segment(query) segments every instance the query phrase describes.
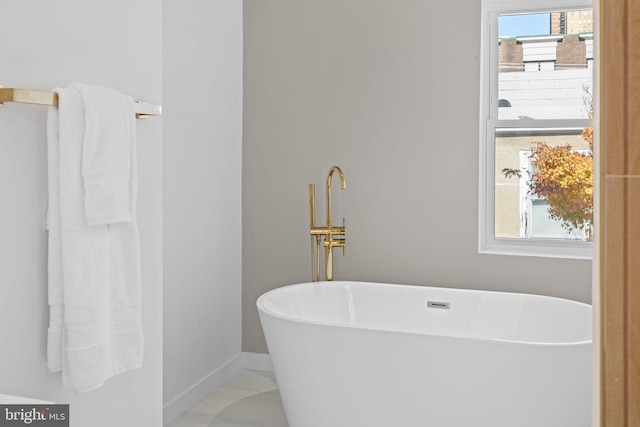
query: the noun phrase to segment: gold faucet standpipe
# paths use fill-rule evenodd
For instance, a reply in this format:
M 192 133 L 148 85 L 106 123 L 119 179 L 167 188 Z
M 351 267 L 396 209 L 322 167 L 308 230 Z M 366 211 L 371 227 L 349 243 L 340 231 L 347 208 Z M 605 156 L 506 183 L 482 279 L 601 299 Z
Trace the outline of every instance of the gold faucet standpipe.
M 310 224 L 311 246 L 312 276 L 313 281 L 319 280 L 320 260 L 319 250 L 321 241 L 324 237 L 325 257 L 325 277 L 327 281 L 333 280 L 333 249 L 337 247 L 343 248 L 343 256 L 346 243 L 345 233 L 346 234 L 345 220 L 343 217 L 343 226 L 332 226 L 331 203 L 331 187 L 333 172 L 337 172 L 341 182 L 341 188 L 346 190 L 346 184 L 342 170 L 337 166 L 333 166 L 328 172 L 326 184 L 326 206 L 327 210 L 326 219 L 326 227 L 315 227 L 315 185 L 311 184 L 309 188 Z
M 319 258 L 320 236 L 313 233 L 315 226 L 315 184 L 309 184 L 309 201 L 310 223 L 310 230 L 312 231 L 310 235 L 311 241 L 311 267 L 312 281 L 319 281 L 319 275 L 320 263 Z

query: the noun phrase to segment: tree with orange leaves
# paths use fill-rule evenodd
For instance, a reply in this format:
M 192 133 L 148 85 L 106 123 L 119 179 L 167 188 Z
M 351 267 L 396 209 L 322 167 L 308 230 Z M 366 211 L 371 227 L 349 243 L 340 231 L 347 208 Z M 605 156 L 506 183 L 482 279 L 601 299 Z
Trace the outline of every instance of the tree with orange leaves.
M 592 240 L 593 208 L 593 128 L 589 127 L 583 129 L 582 136 L 589 144 L 589 153 L 575 152 L 570 145 L 558 146 L 551 146 L 543 142 L 535 142 L 532 148 L 531 163 L 535 170 L 530 176 L 529 185 L 530 191 L 549 203 L 549 214 L 551 218 L 561 221 L 562 227 L 569 231 L 577 229 L 586 231 L 587 239 Z M 522 175 L 520 170 L 506 168 L 501 171 L 506 177 Z M 592 118 L 591 111 L 588 116 Z

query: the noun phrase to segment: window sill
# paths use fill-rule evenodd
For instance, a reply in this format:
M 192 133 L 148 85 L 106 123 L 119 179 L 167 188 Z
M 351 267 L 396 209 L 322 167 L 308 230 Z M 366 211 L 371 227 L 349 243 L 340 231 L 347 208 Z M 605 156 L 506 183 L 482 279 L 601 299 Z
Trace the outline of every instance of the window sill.
M 481 242 L 479 248 L 479 254 L 523 256 L 530 256 L 552 258 L 577 259 L 591 260 L 593 257 L 593 242 L 571 241 L 548 239 L 529 239 L 525 240 L 511 239 L 496 239 L 491 242 Z

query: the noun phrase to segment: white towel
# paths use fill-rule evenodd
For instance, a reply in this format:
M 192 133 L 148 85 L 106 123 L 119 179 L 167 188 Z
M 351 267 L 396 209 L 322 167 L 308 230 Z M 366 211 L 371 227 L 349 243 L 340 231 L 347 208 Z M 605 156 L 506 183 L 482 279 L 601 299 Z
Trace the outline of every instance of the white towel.
M 85 109 L 85 136 L 82 157 L 82 173 L 85 191 L 85 212 L 89 226 L 121 222 L 132 222 L 130 189 L 131 151 L 132 141 L 135 141 L 135 117 L 134 102 L 132 98 L 121 94 L 118 90 L 83 84 L 75 84 L 71 86 L 81 92 Z
M 93 87 L 89 92 L 73 85 L 66 89 L 56 89 L 59 101 L 58 108 L 50 107 L 48 119 L 49 193 L 48 227 L 49 231 L 49 288 L 50 322 L 48 337 L 48 367 L 53 372 L 62 370 L 64 387 L 83 392 L 99 388 L 113 375 L 140 367 L 143 359 L 143 347 L 141 313 L 141 285 L 138 229 L 135 220 L 136 169 L 135 152 L 135 119 L 132 99 L 121 95 L 124 100 L 121 106 L 100 102 L 100 96 L 93 98 L 92 92 L 101 89 Z M 108 175 L 114 171 L 118 175 L 127 174 L 126 203 L 94 203 L 85 197 L 91 192 L 114 189 L 121 193 L 121 184 L 110 186 Z M 98 144 L 111 143 L 113 135 L 121 135 L 127 139 L 128 150 L 103 148 Z M 131 113 L 126 125 L 106 119 L 122 113 L 112 111 L 121 108 Z M 99 214 L 101 225 L 90 226 L 88 211 L 95 209 Z M 99 177 L 100 185 L 95 186 L 95 169 L 105 171 L 105 176 Z M 128 173 L 120 166 L 111 167 L 119 161 L 128 164 Z M 129 214 L 120 215 L 125 204 Z M 119 130 L 111 129 L 115 126 L 125 126 Z

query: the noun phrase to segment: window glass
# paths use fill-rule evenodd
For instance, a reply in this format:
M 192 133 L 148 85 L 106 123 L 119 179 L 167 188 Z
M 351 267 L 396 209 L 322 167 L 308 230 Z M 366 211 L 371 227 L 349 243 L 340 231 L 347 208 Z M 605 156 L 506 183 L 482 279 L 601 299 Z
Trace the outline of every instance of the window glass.
M 592 233 L 592 196 L 593 192 L 591 148 L 582 128 L 548 128 L 544 129 L 496 128 L 495 136 L 495 237 L 504 239 L 561 238 L 572 240 L 589 240 Z M 553 206 L 556 216 L 549 214 L 549 209 Z M 552 229 L 553 233 L 543 231 Z
M 552 13 L 506 15 L 499 15 L 498 66 L 498 98 L 509 100 L 512 109 L 499 109 L 498 119 L 519 119 L 523 117 L 538 119 L 588 119 L 593 82 L 593 69 L 588 65 L 593 56 L 592 35 L 583 35 L 579 32 L 567 33 L 567 29 L 572 27 L 564 23 L 567 15 L 572 15 L 572 10 Z M 565 32 L 553 35 L 552 30 Z

